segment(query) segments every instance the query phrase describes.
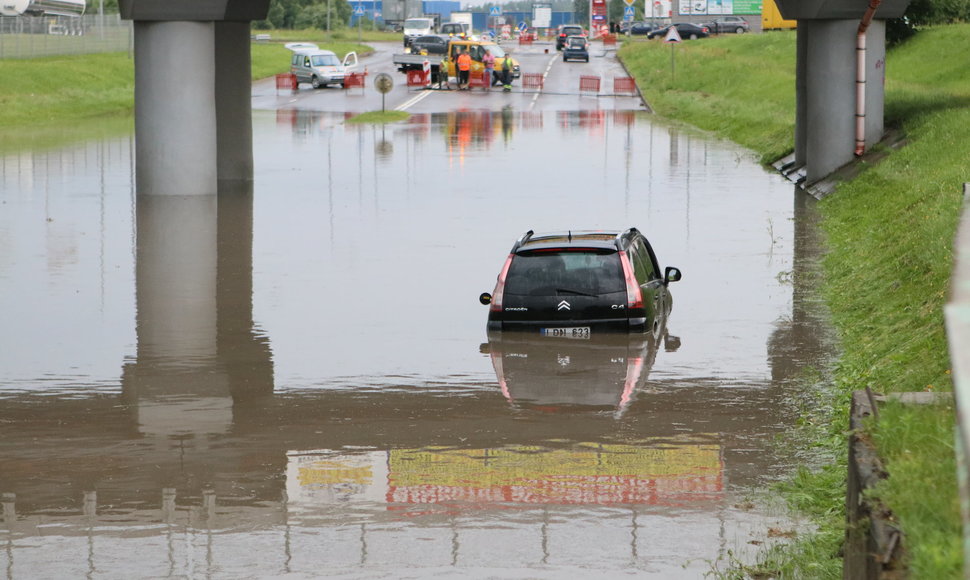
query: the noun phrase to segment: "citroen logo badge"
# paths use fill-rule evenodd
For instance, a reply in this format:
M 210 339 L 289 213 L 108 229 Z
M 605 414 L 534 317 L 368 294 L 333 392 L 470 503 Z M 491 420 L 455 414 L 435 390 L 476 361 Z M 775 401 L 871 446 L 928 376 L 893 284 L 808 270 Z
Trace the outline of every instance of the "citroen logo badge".
M 565 299 L 558 304 L 557 309 L 557 310 L 561 311 L 562 310 L 570 310 L 570 305 Z

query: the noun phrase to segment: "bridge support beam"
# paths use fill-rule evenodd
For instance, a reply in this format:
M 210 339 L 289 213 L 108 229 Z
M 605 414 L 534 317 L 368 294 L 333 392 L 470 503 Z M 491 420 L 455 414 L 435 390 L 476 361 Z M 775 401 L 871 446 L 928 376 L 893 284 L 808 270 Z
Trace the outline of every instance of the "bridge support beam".
M 856 35 L 859 20 L 799 20 L 797 35 L 795 163 L 804 168 L 806 183 L 810 184 L 823 178 L 854 159 L 856 74 Z M 866 144 L 871 145 L 882 139 L 884 125 L 885 21 L 878 20 L 869 25 L 866 61 Z

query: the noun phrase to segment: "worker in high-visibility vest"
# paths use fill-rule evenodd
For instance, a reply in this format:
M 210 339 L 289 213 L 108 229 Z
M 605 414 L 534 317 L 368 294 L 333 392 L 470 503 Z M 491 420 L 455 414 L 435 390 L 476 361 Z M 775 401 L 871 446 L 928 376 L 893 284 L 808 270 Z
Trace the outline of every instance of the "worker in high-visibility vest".
M 445 54 L 438 66 L 438 83 L 439 89 L 450 89 L 448 82 L 449 74 L 449 60 L 447 54 Z
M 467 90 L 468 86 L 472 60 L 470 54 L 466 51 L 461 51 L 456 59 L 456 63 L 458 71 L 458 78 L 459 90 Z
M 503 92 L 510 92 L 512 87 L 513 67 L 514 65 L 511 56 L 506 56 L 501 67 L 502 72 Z

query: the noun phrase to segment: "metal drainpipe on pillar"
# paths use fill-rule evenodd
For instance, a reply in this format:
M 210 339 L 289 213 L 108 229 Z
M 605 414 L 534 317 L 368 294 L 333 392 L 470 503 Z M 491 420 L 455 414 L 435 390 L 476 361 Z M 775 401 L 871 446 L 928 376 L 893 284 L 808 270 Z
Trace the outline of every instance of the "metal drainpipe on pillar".
M 866 146 L 865 142 L 866 92 L 866 42 L 867 30 L 881 1 L 882 0 L 871 0 L 869 5 L 860 23 L 857 34 L 856 59 L 857 72 L 856 79 L 856 120 L 855 143 L 855 156 L 860 157 L 865 153 Z

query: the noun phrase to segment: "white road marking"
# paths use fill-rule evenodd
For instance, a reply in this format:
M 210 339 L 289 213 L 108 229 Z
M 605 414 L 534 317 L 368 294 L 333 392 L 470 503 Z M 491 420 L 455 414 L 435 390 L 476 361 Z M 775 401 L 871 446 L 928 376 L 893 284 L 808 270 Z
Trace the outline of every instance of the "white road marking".
M 558 54 L 551 57 L 543 74 L 543 86 L 553 64 L 556 60 L 558 58 Z M 540 96 L 542 89 L 540 88 L 534 95 L 530 103 L 529 108 L 530 112 L 533 109 L 539 96 Z
M 433 92 L 429 90 L 425 90 L 420 92 L 421 93 L 407 101 L 401 105 L 395 108 L 396 111 L 404 111 L 408 108 L 416 104 L 425 98 L 426 98 Z

